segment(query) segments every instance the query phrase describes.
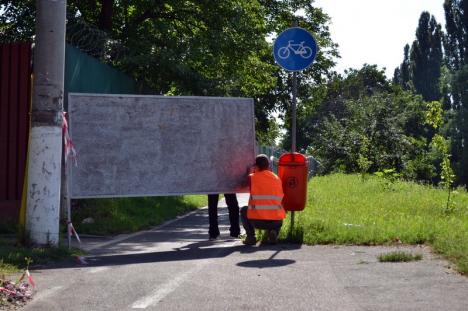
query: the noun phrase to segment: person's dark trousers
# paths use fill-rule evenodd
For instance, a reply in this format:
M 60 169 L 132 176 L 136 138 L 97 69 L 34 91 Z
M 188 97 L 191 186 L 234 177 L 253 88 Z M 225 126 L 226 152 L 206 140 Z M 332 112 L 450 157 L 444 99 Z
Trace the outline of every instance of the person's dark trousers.
M 247 218 L 247 212 L 248 206 L 243 206 L 240 211 L 240 217 L 244 228 L 246 232 L 247 237 L 255 238 L 255 229 L 276 230 L 278 234 L 282 225 L 282 220 L 252 220 Z
M 239 206 L 235 192 L 230 194 L 224 194 L 226 202 L 228 208 L 230 224 L 230 235 L 234 237 L 238 237 L 240 233 L 239 216 Z M 217 210 L 218 206 L 219 194 L 209 194 L 208 197 L 209 228 L 209 236 L 213 238 L 217 238 L 220 234 L 218 224 L 218 214 Z

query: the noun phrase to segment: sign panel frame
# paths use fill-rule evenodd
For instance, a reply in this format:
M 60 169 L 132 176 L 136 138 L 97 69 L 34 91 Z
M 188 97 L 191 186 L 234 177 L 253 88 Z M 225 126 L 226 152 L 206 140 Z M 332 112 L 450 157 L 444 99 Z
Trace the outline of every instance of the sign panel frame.
M 68 179 L 71 198 L 99 198 L 130 197 L 249 192 L 246 182 L 248 169 L 254 162 L 256 153 L 254 107 L 253 98 L 235 98 L 213 97 L 104 94 L 70 93 L 68 97 L 69 102 L 70 134 L 77 152 L 77 166 L 71 165 L 70 174 Z

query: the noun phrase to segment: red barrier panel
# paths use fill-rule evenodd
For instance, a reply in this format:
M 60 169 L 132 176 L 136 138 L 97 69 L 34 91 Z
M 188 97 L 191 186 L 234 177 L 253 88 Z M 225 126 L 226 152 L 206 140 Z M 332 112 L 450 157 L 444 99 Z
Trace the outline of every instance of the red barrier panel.
M 308 162 L 305 156 L 299 153 L 286 153 L 279 158 L 278 169 L 278 174 L 282 182 L 284 195 L 283 202 L 283 206 L 286 211 L 301 211 L 305 208 L 307 195 L 308 166 Z

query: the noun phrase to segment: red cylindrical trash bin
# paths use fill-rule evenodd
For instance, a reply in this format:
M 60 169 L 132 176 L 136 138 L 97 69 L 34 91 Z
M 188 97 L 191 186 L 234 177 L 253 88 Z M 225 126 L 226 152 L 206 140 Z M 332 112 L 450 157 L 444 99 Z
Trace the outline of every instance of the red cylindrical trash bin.
M 283 202 L 283 206 L 286 211 L 301 211 L 305 208 L 307 195 L 308 166 L 308 162 L 305 156 L 299 153 L 285 153 L 279 158 L 278 167 L 278 174 L 282 182 L 284 195 Z

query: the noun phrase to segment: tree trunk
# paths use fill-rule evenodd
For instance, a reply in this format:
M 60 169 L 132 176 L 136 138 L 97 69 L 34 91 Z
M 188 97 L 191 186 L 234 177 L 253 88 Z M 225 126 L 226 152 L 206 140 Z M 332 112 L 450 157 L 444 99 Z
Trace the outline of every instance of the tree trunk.
M 102 0 L 102 6 L 99 18 L 99 28 L 109 33 L 112 31 L 112 27 L 113 21 L 112 23 L 114 1 L 112 0 Z

